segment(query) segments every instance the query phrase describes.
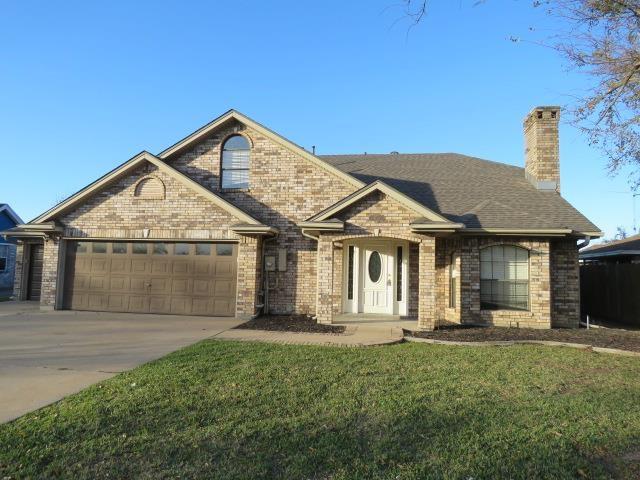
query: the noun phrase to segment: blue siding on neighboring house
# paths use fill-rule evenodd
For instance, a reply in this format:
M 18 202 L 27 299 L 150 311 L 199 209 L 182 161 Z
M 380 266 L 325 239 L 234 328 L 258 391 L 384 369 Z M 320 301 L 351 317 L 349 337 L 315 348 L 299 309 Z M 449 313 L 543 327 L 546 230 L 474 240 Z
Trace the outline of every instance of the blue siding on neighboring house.
M 0 256 L 7 256 L 5 271 L 0 271 L 0 298 L 12 295 L 14 281 L 16 258 L 16 243 L 15 239 L 8 239 L 6 240 L 0 236 Z M 14 227 L 16 223 L 10 215 L 5 210 L 0 213 L 0 232 Z

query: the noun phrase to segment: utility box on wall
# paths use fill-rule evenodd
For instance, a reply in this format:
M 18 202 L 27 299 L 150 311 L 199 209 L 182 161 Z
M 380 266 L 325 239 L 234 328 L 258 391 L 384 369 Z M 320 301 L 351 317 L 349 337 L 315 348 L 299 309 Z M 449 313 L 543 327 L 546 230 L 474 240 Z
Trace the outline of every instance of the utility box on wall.
M 278 271 L 286 271 L 287 267 L 287 253 L 286 249 L 278 249 Z
M 271 255 L 267 255 L 266 257 L 265 255 L 265 270 L 268 272 L 272 272 L 276 270 L 276 265 L 275 256 Z

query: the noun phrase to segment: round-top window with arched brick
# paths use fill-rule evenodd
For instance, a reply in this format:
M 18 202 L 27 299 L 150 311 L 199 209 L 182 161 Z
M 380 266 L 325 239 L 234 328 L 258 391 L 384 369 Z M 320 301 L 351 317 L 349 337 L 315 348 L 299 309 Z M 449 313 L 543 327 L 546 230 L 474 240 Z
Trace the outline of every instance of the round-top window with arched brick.
M 226 140 L 223 146 L 221 168 L 221 187 L 224 189 L 245 189 L 249 188 L 249 176 L 250 146 L 249 141 L 243 135 L 233 135 Z
M 137 198 L 146 199 L 163 199 L 165 194 L 165 188 L 163 183 L 160 179 L 153 177 L 147 177 L 142 179 L 136 184 L 134 192 L 134 196 Z

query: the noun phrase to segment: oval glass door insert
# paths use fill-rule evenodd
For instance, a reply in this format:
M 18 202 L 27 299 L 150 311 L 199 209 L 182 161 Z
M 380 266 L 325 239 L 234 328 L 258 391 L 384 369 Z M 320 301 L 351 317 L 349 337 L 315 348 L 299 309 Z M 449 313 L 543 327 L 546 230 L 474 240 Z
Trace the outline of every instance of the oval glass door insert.
M 372 283 L 377 283 L 380 278 L 381 274 L 381 257 L 378 251 L 373 251 L 369 258 L 368 266 L 368 270 L 369 278 Z

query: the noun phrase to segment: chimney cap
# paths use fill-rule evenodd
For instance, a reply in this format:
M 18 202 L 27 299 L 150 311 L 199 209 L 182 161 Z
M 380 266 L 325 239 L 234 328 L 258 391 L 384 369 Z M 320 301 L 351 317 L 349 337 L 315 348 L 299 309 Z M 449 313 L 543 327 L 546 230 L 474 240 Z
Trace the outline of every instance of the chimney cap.
M 538 106 L 531 109 L 524 119 L 523 123 L 525 126 L 529 123 L 541 118 L 559 120 L 561 108 L 560 106 Z M 545 115 L 544 112 L 550 112 L 550 115 Z

